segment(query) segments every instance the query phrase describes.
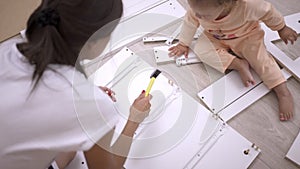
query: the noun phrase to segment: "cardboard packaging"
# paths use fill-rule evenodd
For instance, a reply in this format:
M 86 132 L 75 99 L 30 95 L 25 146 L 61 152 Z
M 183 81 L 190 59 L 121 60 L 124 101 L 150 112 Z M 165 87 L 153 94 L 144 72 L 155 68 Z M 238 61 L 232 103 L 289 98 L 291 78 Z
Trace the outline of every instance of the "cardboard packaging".
M 41 1 L 42 0 L 1 0 L 0 3 L 0 42 L 1 42 L 14 36 L 18 34 L 21 30 L 25 29 L 27 21 L 27 20 L 32 12 L 37 8 Z

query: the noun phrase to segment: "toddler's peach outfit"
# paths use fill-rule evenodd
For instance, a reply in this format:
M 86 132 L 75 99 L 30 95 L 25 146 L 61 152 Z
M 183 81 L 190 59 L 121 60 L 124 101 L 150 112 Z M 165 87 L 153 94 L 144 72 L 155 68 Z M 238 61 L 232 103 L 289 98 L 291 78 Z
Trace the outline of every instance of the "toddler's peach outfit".
M 195 14 L 191 9 L 187 11 L 179 38 L 180 42 L 188 46 L 191 44 L 194 35 L 197 29 L 200 25 L 204 28 L 204 32 L 201 35 L 196 44 L 192 49 L 204 63 L 224 73 L 235 57 L 227 51 L 231 50 L 238 56 L 247 60 L 251 66 L 260 77 L 269 89 L 270 89 L 286 81 L 281 72 L 279 67 L 271 55 L 269 55 L 264 44 L 264 31 L 260 28 L 259 21 L 264 22 L 268 27 L 274 31 L 277 31 L 283 28 L 285 24 L 283 17 L 270 3 L 263 0 L 238 0 L 229 15 L 219 20 L 211 21 L 207 21 L 197 18 Z

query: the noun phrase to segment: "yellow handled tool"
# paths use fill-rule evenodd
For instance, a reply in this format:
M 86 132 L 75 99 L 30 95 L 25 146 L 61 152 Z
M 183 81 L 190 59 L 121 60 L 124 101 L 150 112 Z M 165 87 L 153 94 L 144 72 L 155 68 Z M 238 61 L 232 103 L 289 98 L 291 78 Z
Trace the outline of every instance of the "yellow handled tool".
M 151 74 L 150 79 L 150 81 L 147 88 L 145 93 L 145 97 L 147 97 L 148 96 L 153 85 L 155 80 L 157 77 L 161 72 L 161 71 L 157 69 Z

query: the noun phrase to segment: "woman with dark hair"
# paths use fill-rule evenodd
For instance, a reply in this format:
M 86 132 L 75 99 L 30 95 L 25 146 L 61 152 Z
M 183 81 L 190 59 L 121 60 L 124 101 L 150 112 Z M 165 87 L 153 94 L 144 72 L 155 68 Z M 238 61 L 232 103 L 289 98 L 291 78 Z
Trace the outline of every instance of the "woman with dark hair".
M 105 28 L 99 38 L 104 40 L 103 46 L 98 46 L 102 49 L 105 45 L 122 14 L 123 9 L 121 0 L 43 0 L 41 4 L 33 13 L 28 20 L 26 34 L 26 40 L 19 38 L 9 40 L 0 45 L 0 87 L 1 99 L 0 106 L 0 162 L 1 168 L 12 169 L 28 168 L 33 169 L 44 169 L 49 167 L 55 160 L 60 168 L 64 168 L 68 162 L 68 157 L 73 157 L 75 151 L 85 151 L 89 168 L 91 169 L 97 166 L 101 168 L 122 168 L 131 145 L 133 135 L 138 126 L 148 114 L 151 106 L 149 101 L 151 96 L 146 98 L 143 91 L 136 99 L 130 108 L 129 118 L 121 135 L 114 144 L 110 146 L 111 137 L 114 132 L 113 127 L 118 121 L 111 97 L 112 90 L 104 87 L 99 88 L 88 82 L 77 60 L 81 50 L 91 35 L 101 28 Z M 79 85 L 74 87 L 74 76 Z

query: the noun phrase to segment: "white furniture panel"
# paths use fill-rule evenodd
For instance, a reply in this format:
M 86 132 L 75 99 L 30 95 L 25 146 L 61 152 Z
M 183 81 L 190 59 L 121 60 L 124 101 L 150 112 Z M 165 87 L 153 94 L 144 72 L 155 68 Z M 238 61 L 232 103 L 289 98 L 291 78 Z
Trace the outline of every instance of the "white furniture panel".
M 226 168 L 247 168 L 256 157 L 260 151 L 256 146 L 252 147 L 252 143 L 247 140 L 212 114 L 212 113 L 184 92 L 180 90 L 176 92 L 178 95 L 170 100 L 167 93 L 173 93 L 173 87 L 168 87 L 170 80 L 176 84 L 174 79 L 163 74 L 158 76 L 151 92 L 153 95 L 153 106 L 158 103 L 154 101 L 157 99 L 163 104 L 153 109 L 160 110 L 155 116 L 151 116 L 156 113 L 150 112 L 150 119 L 146 119 L 146 122 L 141 125 L 137 131 L 136 135 L 129 154 L 129 158 L 124 166 L 128 169 L 135 168 L 155 169 L 160 168 L 208 168 L 212 169 L 221 167 Z M 148 74 L 156 69 L 150 67 L 146 62 L 139 60 L 137 66 L 120 78 L 119 74 L 123 72 L 124 68 L 130 66 L 132 61 L 136 59 L 135 54 L 126 48 L 116 55 L 116 57 L 122 56 L 123 63 L 114 61 L 114 58 L 106 63 L 115 70 L 109 70 L 114 72 L 111 78 L 101 82 L 97 77 L 107 76 L 105 69 L 99 68 L 104 71 L 97 71 L 95 75 L 92 79 L 98 79 L 96 83 L 103 84 L 107 84 L 107 82 L 112 82 L 115 76 L 118 80 L 112 83 L 112 87 L 115 91 L 120 103 L 116 103 L 116 107 L 120 112 L 124 111 L 126 114 L 120 114 L 121 122 L 117 127 L 117 130 L 121 131 L 127 116 L 128 107 L 134 97 L 140 93 L 142 89 L 146 87 L 149 80 Z M 218 163 L 214 162 L 214 159 L 218 159 Z M 247 155 L 243 152 L 249 150 Z M 118 93 L 122 93 L 120 97 Z M 123 94 L 127 94 L 126 98 Z
M 226 122 L 235 116 L 265 95 L 271 91 L 262 83 L 260 83 L 251 90 L 243 95 L 233 102 L 227 106 L 219 112 L 218 111 L 218 116 L 224 120 Z M 282 72 L 285 78 L 287 79 L 291 77 L 291 74 L 287 71 L 284 69 L 282 69 Z
M 169 0 L 122 0 L 123 4 L 123 16 L 124 20 L 128 19 L 143 12 L 152 8 L 155 6 L 156 6 Z
M 286 157 L 294 162 L 298 165 L 300 166 L 300 133 L 299 133 L 291 147 L 288 152 L 286 156 Z
M 280 38 L 277 32 L 271 31 L 266 25 L 262 24 L 261 24 L 266 33 L 265 40 L 266 46 L 268 50 L 275 58 L 275 59 L 279 62 L 296 77 L 296 79 L 300 80 L 300 59 L 294 60 L 293 60 L 290 58 L 272 42 L 277 40 L 280 39 Z M 285 17 L 286 24 L 292 28 L 299 34 L 300 32 L 300 22 L 299 24 L 300 13 L 296 13 Z
M 85 67 L 93 67 L 92 70 L 89 70 L 88 73 L 89 74 L 95 70 L 94 66 L 106 58 L 108 53 L 118 50 L 131 43 L 139 40 L 146 35 L 150 34 L 157 33 L 164 27 L 172 23 L 179 22 L 181 18 L 185 15 L 186 11 L 176 0 L 164 0 L 158 1 L 159 2 L 152 5 L 148 6 L 142 6 L 140 7 L 147 10 L 142 10 L 138 12 L 131 17 L 123 18 L 114 30 L 110 37 L 110 40 L 103 52 L 98 54 L 99 56 L 92 60 L 86 60 L 82 61 Z M 97 31 L 93 37 L 101 36 L 101 30 Z M 172 35 L 166 35 L 166 41 L 170 36 Z M 131 2 L 127 5 L 130 7 Z M 153 0 L 154 3 L 157 0 Z M 128 2 L 131 0 L 127 0 Z
M 79 152 L 77 152 L 76 156 L 74 158 L 71 162 L 65 169 L 88 169 L 87 163 L 83 152 L 81 151 Z
M 149 33 L 153 33 L 163 27 L 175 21 L 184 16 L 186 12 L 184 8 L 175 0 L 169 0 L 159 5 L 151 7 L 150 9 L 126 20 L 120 22 L 120 23 L 116 28 L 112 34 L 108 46 L 103 54 L 119 48 L 144 36 Z
M 255 72 L 253 70 L 252 72 L 256 85 L 252 85 L 248 87 L 245 87 L 237 71 L 231 71 L 231 72 L 218 80 L 203 90 L 198 93 L 198 97 L 209 107 L 212 112 L 216 114 L 235 101 L 243 95 L 251 90 L 261 83 L 261 81 Z

